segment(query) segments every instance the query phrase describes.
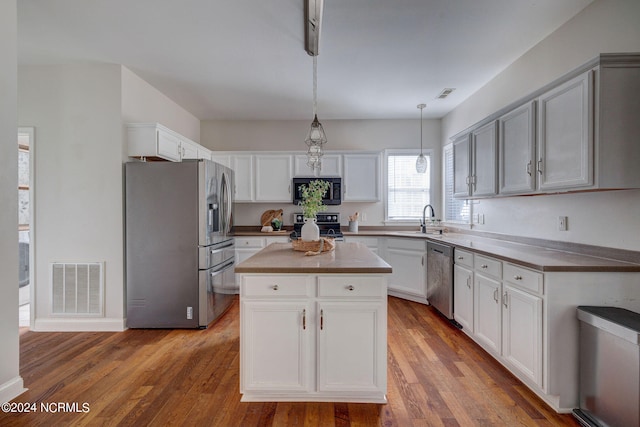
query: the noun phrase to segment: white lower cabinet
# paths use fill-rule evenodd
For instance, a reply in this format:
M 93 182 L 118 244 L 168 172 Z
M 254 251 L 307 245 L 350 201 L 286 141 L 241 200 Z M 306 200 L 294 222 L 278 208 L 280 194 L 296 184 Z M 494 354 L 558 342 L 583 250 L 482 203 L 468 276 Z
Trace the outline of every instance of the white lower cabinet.
M 243 395 L 242 401 L 318 401 L 386 403 L 387 339 L 386 278 L 382 275 L 294 275 L 240 274 L 241 298 L 240 365 L 240 391 Z
M 538 385 L 542 387 L 542 298 L 523 291 L 504 282 L 503 303 L 502 354 L 504 359 L 522 374 Z
M 456 264 L 454 267 L 454 318 L 463 328 L 468 334 L 473 334 L 474 329 L 473 312 L 474 301 L 473 296 L 473 273 L 469 268 Z
M 242 306 L 243 312 L 243 346 L 241 350 L 243 356 L 243 387 L 245 391 L 273 391 L 289 393 L 308 393 L 311 387 L 311 376 L 308 367 L 313 354 L 310 350 L 310 335 L 305 328 L 306 316 L 311 314 L 311 307 L 308 301 L 244 301 Z
M 501 331 L 502 327 L 501 322 L 502 313 L 501 308 L 501 283 L 497 280 L 476 273 L 474 279 L 474 293 L 475 297 L 474 312 L 474 335 L 478 342 L 487 350 L 495 355 L 500 355 L 501 351 Z
M 377 237 L 363 236 L 358 236 L 348 235 L 345 239 L 345 241 L 350 243 L 354 242 L 363 244 L 373 252 L 379 255 L 379 249 L 378 251 L 379 244 L 379 240 Z
M 286 243 L 290 240 L 288 236 L 249 236 L 245 237 L 235 237 L 235 247 L 236 255 L 235 262 L 238 264 L 252 256 L 267 246 L 272 243 Z
M 328 302 L 324 301 L 317 304 L 320 315 L 319 342 L 318 387 L 319 392 L 358 392 L 377 393 L 381 388 L 379 373 L 386 369 L 386 359 L 381 359 L 380 343 L 380 331 L 387 328 L 381 323 L 386 319 L 385 312 L 385 305 L 381 302 Z
M 382 256 L 392 267 L 393 271 L 389 278 L 389 295 L 395 296 L 417 302 L 427 303 L 426 280 L 427 275 L 426 256 L 426 244 L 424 240 L 420 239 L 406 239 L 388 238 L 386 241 L 386 247 Z
M 543 331 L 542 327 L 543 305 L 543 277 L 541 273 L 475 253 L 456 249 L 454 272 L 454 319 L 463 326 L 463 331 L 507 367 L 522 380 L 543 390 Z

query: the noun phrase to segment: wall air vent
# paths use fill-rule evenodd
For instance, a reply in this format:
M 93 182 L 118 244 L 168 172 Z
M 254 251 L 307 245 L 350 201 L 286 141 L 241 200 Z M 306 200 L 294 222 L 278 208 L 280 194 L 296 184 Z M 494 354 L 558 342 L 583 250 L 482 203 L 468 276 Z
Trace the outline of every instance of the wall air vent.
M 104 286 L 103 279 L 104 263 L 100 262 L 82 263 L 61 263 L 55 262 L 51 264 L 52 304 L 52 314 L 70 316 L 103 316 Z
M 454 90 L 455 92 L 455 88 L 446 88 L 441 91 L 441 93 L 435 98 L 438 99 L 443 99 L 450 95 Z

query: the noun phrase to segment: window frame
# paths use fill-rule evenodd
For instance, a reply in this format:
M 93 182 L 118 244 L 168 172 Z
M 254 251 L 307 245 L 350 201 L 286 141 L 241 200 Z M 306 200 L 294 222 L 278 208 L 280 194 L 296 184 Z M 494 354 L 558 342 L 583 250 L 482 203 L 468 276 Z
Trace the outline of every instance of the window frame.
M 384 199 L 384 224 L 389 225 L 414 225 L 419 226 L 419 220 L 409 219 L 390 219 L 388 214 L 389 202 L 388 161 L 390 156 L 402 155 L 407 156 L 413 156 L 418 157 L 420 153 L 420 149 L 386 149 L 384 152 L 383 182 L 384 192 L 383 201 Z M 434 172 L 434 149 L 423 149 L 422 151 L 425 156 L 429 158 L 429 167 L 428 169 L 430 186 L 428 191 L 430 203 L 433 204 Z

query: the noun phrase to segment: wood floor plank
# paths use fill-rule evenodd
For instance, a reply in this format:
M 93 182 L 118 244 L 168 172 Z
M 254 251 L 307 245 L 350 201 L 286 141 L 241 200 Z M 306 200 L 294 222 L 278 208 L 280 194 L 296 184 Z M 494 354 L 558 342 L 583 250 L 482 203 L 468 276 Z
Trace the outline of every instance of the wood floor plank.
M 129 330 L 119 333 L 39 333 L 20 330 L 20 372 L 29 390 L 13 402 L 89 402 L 89 413 L 70 412 L 15 414 L 0 413 L 0 426 L 49 426 L 54 425 L 95 426 L 135 426 L 198 425 L 232 427 L 329 426 L 414 426 L 579 426 L 571 416 L 555 412 L 467 336 L 425 305 L 390 297 L 388 321 L 388 404 L 240 402 L 239 381 L 239 305 L 237 299 L 226 314 L 207 330 Z

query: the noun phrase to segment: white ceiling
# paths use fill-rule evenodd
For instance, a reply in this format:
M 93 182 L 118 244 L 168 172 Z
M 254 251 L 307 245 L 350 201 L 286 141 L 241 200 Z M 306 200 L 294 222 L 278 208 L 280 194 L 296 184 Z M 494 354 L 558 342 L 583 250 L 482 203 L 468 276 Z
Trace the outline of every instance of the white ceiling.
M 304 51 L 303 0 L 19 0 L 18 5 L 18 58 L 20 64 L 60 63 L 85 61 L 123 64 L 200 119 L 310 119 L 312 112 L 312 58 Z M 375 119 L 420 117 L 416 105 L 425 101 L 424 118 L 442 117 L 541 40 L 575 15 L 594 0 L 326 0 L 318 60 L 318 114 L 321 119 Z M 445 86 L 458 88 L 446 101 L 434 99 Z

